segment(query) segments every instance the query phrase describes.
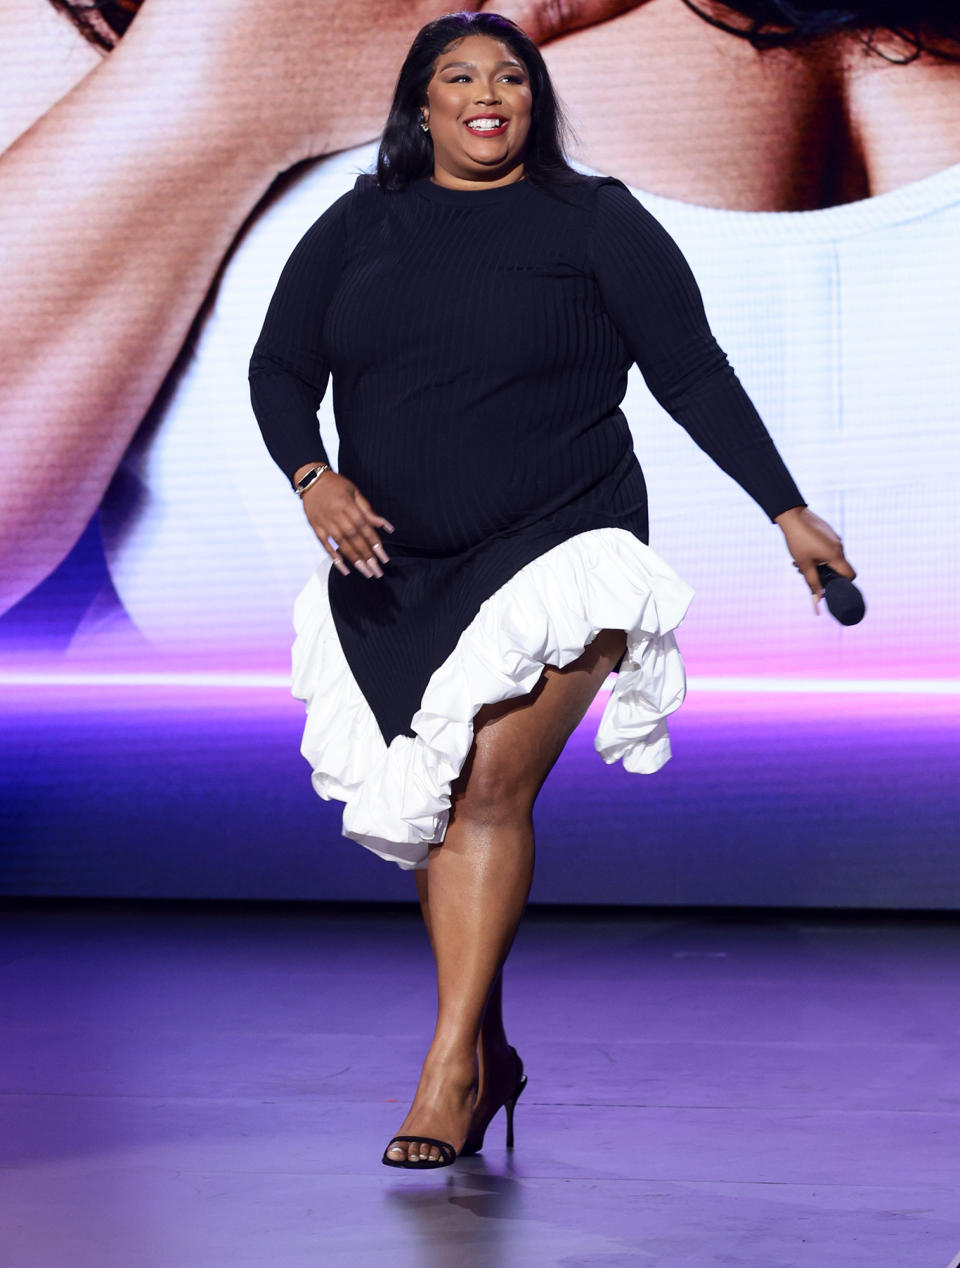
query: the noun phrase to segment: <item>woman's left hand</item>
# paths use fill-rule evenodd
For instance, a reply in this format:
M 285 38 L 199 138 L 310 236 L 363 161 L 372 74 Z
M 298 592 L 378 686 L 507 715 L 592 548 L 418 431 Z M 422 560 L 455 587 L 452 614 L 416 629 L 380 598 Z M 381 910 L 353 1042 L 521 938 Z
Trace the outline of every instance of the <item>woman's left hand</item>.
M 825 563 L 841 576 L 853 580 L 857 574 L 844 555 L 841 539 L 834 529 L 807 507 L 794 507 L 776 516 L 775 521 L 782 530 L 795 567 L 802 573 L 810 588 L 815 612 L 819 612 L 818 603 L 824 593 L 817 571 L 817 565 Z

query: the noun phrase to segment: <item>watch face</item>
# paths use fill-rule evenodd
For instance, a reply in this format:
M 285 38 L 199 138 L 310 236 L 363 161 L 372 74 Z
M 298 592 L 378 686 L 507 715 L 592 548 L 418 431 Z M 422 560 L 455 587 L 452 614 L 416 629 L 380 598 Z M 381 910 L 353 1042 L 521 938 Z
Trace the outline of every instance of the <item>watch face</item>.
M 328 464 L 323 463 L 319 465 L 308 472 L 293 487 L 298 494 L 304 492 L 325 470 L 329 469 Z

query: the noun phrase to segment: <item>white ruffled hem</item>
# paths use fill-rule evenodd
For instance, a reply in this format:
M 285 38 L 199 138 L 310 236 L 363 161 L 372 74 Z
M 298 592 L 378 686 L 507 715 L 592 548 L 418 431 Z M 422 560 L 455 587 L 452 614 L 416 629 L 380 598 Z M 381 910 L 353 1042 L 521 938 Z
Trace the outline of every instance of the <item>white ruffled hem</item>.
M 342 834 L 405 869 L 425 867 L 430 846 L 443 840 L 448 820 L 451 787 L 473 743 L 473 718 L 482 705 L 530 692 L 547 664 L 562 667 L 576 659 L 602 628 L 625 629 L 627 649 L 593 743 L 606 764 L 620 759 L 628 772 L 653 773 L 671 757 L 666 719 L 683 701 L 686 684 L 684 667 L 673 631 L 684 616 L 694 592 L 656 553 L 625 528 L 599 528 L 576 534 L 529 562 L 487 599 L 463 631 L 454 650 L 431 676 L 410 726 L 415 736 L 397 736 L 387 745 L 346 661 L 329 607 L 327 587 L 331 561 L 326 555 L 295 601 L 292 694 L 307 704 L 301 751 L 313 769 L 312 786 L 322 798 L 344 800 Z

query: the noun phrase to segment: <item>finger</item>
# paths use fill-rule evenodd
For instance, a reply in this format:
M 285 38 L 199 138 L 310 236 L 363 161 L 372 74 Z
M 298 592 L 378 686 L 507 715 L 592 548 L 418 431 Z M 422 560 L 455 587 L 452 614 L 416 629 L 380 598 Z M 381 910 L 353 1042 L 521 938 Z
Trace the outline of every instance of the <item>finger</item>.
M 537 43 L 542 43 L 574 29 L 595 25 L 639 6 L 646 0 L 498 0 L 487 7 L 514 21 Z
M 856 578 L 857 574 L 855 569 L 851 566 L 842 553 L 824 561 L 838 574 L 852 581 Z
M 369 578 L 378 575 L 382 576 L 382 571 L 364 538 L 356 533 L 350 525 L 344 525 L 343 529 L 338 533 L 338 539 L 341 552 L 360 573 Z
M 370 524 L 362 511 L 358 508 L 356 513 L 349 516 L 354 534 L 364 540 L 369 548 L 380 541 L 374 526 Z
M 352 544 L 363 556 L 375 575 L 381 576 L 382 572 L 377 561 L 378 557 L 382 555 L 384 563 L 389 561 L 374 529 L 364 520 L 358 516 L 353 520 L 353 530 L 350 535 Z
M 341 551 L 352 566 L 363 575 L 369 578 L 373 575 L 366 562 L 363 552 L 357 549 L 353 544 L 344 539 L 341 543 Z
M 363 512 L 367 522 L 377 527 L 384 527 L 391 532 L 395 531 L 393 525 L 383 517 L 374 512 L 370 502 L 358 491 L 354 491 L 354 500 Z
M 798 563 L 799 568 L 813 595 L 817 596 L 822 593 L 822 587 L 816 565 L 812 562 Z
M 373 528 L 365 524 L 357 530 L 357 536 L 365 542 L 367 554 L 372 556 L 384 563 L 389 562 L 389 558 Z
M 343 534 L 335 530 L 321 540 L 336 564 L 345 575 L 349 575 L 350 570 L 347 564 L 354 564 L 356 554 L 351 549 Z
M 318 534 L 321 543 L 326 551 L 330 556 L 334 567 L 344 575 L 349 575 L 349 570 L 340 556 L 336 547 L 331 545 L 328 541 Z
M 819 603 L 823 595 L 823 591 L 816 565 L 811 562 L 802 564 L 795 560 L 795 566 L 799 569 L 810 588 L 814 613 L 819 616 Z
M 383 571 L 374 555 L 371 554 L 365 558 L 364 563 L 372 575 L 378 578 L 383 577 Z

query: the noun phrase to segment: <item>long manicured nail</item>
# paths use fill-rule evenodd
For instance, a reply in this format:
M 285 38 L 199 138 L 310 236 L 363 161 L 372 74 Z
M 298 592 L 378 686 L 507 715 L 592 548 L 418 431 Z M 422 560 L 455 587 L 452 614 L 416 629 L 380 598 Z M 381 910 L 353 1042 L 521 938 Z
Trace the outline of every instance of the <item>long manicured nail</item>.
M 395 530 L 393 525 L 388 521 L 384 520 L 384 527 L 386 527 L 389 532 L 393 533 Z
M 336 559 L 334 562 L 334 566 L 340 571 L 342 575 L 349 575 L 349 569 L 342 560 Z
M 384 563 L 388 563 L 389 559 L 381 543 L 377 543 L 371 548 L 376 556 Z
M 372 575 L 369 570 L 365 562 L 361 560 L 357 560 L 354 565 L 360 573 L 369 579 Z
M 371 557 L 365 561 L 373 576 L 378 578 L 383 576 L 383 572 L 375 558 Z

